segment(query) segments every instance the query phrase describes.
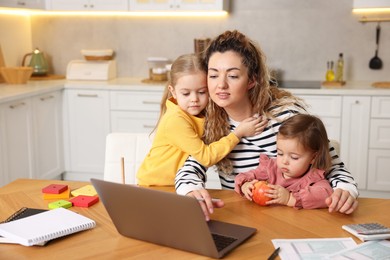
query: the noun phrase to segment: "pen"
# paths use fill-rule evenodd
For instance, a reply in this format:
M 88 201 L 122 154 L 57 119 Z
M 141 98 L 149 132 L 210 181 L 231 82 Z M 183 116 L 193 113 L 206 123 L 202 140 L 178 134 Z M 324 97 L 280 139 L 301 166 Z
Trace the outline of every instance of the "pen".
M 276 248 L 272 254 L 268 257 L 268 260 L 272 260 L 276 259 L 277 255 L 278 257 L 278 252 L 280 251 L 280 247 Z
M 217 202 L 222 201 L 220 199 L 216 198 L 212 198 L 211 201 L 213 202 Z M 204 198 L 199 198 L 196 200 L 200 201 L 204 201 Z

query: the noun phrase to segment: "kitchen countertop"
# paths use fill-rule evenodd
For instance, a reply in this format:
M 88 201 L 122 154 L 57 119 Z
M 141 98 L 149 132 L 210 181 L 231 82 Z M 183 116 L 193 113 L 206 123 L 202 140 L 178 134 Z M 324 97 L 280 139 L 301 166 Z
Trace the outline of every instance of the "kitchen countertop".
M 149 91 L 162 91 L 165 86 L 165 82 L 157 83 L 143 83 L 141 78 L 118 78 L 108 81 L 79 81 L 57 80 L 30 81 L 26 84 L 14 85 L 6 84 L 4 83 L 0 84 L 0 103 L 11 101 L 18 99 L 42 94 L 53 91 L 64 89 L 80 89 L 103 90 L 131 90 L 148 92 Z M 323 87 L 314 89 L 308 88 L 284 88 L 294 94 L 301 95 L 368 95 L 375 96 L 390 95 L 390 89 L 382 88 L 375 88 L 371 86 L 372 82 L 347 82 L 343 87 Z

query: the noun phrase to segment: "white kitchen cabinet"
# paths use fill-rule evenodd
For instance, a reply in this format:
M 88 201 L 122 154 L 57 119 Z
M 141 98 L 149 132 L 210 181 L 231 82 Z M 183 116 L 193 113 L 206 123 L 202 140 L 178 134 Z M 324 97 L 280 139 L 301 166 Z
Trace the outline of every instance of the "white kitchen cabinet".
M 306 103 L 309 107 L 308 110 L 310 114 L 318 116 L 323 122 L 327 130 L 328 138 L 340 142 L 341 122 L 341 118 L 342 98 L 341 96 L 331 95 L 299 95 Z
M 89 181 L 90 177 L 103 178 L 105 151 L 105 143 L 106 137 L 110 131 L 109 98 L 109 91 L 103 90 L 89 90 L 67 89 L 65 92 L 66 99 L 65 108 L 65 129 L 67 129 L 67 133 L 65 133 L 65 154 L 66 172 L 63 177 L 68 180 L 82 180 Z
M 160 104 L 162 96 L 162 91 L 151 91 L 147 92 L 137 91 L 111 91 L 110 96 L 111 112 L 111 132 L 145 132 L 150 133 L 155 128 L 160 112 Z
M 17 100 L 0 105 L 0 157 L 2 177 L 0 180 L 0 186 L 16 179 L 22 178 L 54 179 L 60 177 L 64 170 L 64 165 L 62 135 L 62 100 L 61 91 L 55 91 L 49 93 Z
M 371 97 L 367 96 L 344 96 L 343 99 L 342 130 L 340 147 L 342 160 L 357 182 L 359 189 L 363 190 L 367 189 L 368 145 L 370 121 L 370 117 Z
M 27 98 L 14 101 L 0 105 L 0 148 L 2 156 L 2 163 L 1 167 L 3 171 L 3 185 L 19 178 L 33 178 L 32 135 L 31 112 L 31 100 Z
M 229 6 L 229 0 L 129 0 L 129 10 L 132 11 L 224 11 L 228 10 Z
M 46 9 L 46 0 L 0 0 L 0 7 L 22 8 L 33 9 Z
M 129 7 L 128 6 L 128 0 L 70 0 L 50 0 L 48 9 L 55 11 L 128 11 Z
M 375 191 L 390 191 L 390 176 L 388 172 L 388 168 L 390 164 L 390 97 L 372 97 L 370 133 L 369 144 L 369 150 L 367 180 L 367 189 Z
M 33 127 L 34 155 L 35 169 L 33 177 L 40 179 L 49 179 L 56 178 L 64 172 L 63 134 L 62 119 L 62 91 L 57 91 L 37 96 L 32 98 L 32 104 L 33 118 L 32 116 Z

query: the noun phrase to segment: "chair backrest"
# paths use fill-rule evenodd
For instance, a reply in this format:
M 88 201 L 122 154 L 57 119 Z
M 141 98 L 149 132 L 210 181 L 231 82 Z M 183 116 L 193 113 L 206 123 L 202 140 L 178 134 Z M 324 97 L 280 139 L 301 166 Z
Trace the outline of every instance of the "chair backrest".
M 136 175 L 137 171 L 150 149 L 152 142 L 152 138 L 149 133 L 109 133 L 106 138 L 105 164 L 104 169 L 104 180 L 113 182 L 122 183 L 122 158 L 124 158 L 125 183 L 130 184 L 137 184 Z

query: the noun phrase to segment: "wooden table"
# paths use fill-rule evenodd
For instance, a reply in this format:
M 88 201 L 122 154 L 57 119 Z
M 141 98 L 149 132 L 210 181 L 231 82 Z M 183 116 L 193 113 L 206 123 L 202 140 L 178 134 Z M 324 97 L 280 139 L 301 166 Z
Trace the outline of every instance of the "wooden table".
M 212 217 L 214 219 L 254 227 L 258 229 L 256 234 L 225 257 L 227 259 L 265 259 L 275 250 L 270 239 L 327 238 L 345 237 L 352 236 L 341 228 L 342 224 L 368 222 L 379 222 L 390 227 L 390 200 L 382 199 L 371 199 L 363 198 L 359 199 L 359 207 L 351 216 L 338 213 L 328 213 L 327 209 L 307 210 L 298 210 L 284 206 L 261 207 L 242 198 L 232 191 L 222 190 L 210 190 L 211 196 L 223 199 L 226 204 L 224 208 L 216 210 Z M 97 225 L 94 229 L 78 233 L 52 241 L 44 247 L 37 246 L 31 247 L 9 244 L 0 244 L 0 259 L 93 259 L 127 259 L 131 258 L 144 259 L 207 259 L 206 257 L 137 240 L 121 236 L 116 230 L 109 217 L 102 203 L 100 202 L 89 208 L 72 207 L 71 209 L 96 221 Z M 64 183 L 69 185 L 72 190 L 88 184 L 84 182 L 20 179 L 0 188 L 0 220 L 4 220 L 21 207 L 47 208 L 49 202 L 42 199 L 41 188 L 53 183 Z M 173 187 L 159 188 L 160 189 L 173 192 Z M 356 242 L 361 243 L 358 239 L 354 238 Z

